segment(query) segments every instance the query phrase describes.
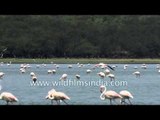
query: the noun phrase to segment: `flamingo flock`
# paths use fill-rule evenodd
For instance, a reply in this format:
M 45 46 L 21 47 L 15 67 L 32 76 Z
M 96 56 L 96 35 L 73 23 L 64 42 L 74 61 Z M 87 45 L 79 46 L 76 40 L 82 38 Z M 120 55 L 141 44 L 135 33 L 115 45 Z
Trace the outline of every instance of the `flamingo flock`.
M 77 63 L 77 70 L 85 68 L 86 65 L 88 69 L 84 69 L 84 73 L 87 73 L 87 76 L 91 76 L 96 73 L 94 72 L 97 68 L 99 71 L 97 74 L 97 76 L 101 78 L 100 80 L 103 81 L 107 81 L 108 78 L 111 82 L 118 80 L 118 76 L 115 75 L 118 66 L 114 65 L 111 66 L 107 64 L 101 63 L 93 65 L 91 64 L 83 64 Z M 133 99 L 134 98 L 130 91 L 129 91 L 125 89 L 120 91 L 108 90 L 108 87 L 101 85 L 100 88 L 100 93 L 101 93 L 99 97 L 102 100 L 109 100 L 110 105 L 116 104 L 125 105 L 132 105 L 131 99 Z M 54 102 L 55 101 L 57 105 L 60 105 L 61 103 L 62 102 L 67 105 L 68 105 L 67 100 L 71 100 L 72 97 L 71 97 L 64 93 L 66 91 L 57 91 L 54 89 L 53 89 L 49 91 L 46 97 L 43 97 L 51 101 L 52 106 Z M 6 91 L 0 93 L 0 99 L 6 101 L 7 106 L 10 102 L 12 104 L 15 102 L 19 102 L 18 98 L 10 92 L 6 92 Z M 136 78 L 137 78 L 141 77 L 141 73 L 140 69 L 148 69 L 148 67 L 146 64 L 142 64 L 140 67 L 136 66 L 133 67 L 133 71 L 135 68 L 136 70 L 137 71 L 130 73 L 136 76 Z M 53 62 L 51 63 L 53 67 L 54 68 L 46 70 L 46 75 L 49 74 L 57 74 L 62 67 L 61 66 L 57 64 L 53 64 Z M 29 70 L 32 66 L 31 66 L 28 64 L 21 64 L 19 69 L 20 73 L 23 73 L 21 75 L 27 74 Z M 32 80 L 34 84 L 35 83 L 40 80 L 39 79 L 37 72 L 30 72 L 31 82 Z M 59 78 L 60 81 L 67 81 L 69 77 L 70 79 L 70 74 L 66 73 L 68 72 L 66 70 Z M 43 64 L 45 63 L 37 65 L 36 66 L 36 70 L 41 69 L 47 67 L 48 64 Z M 80 82 L 82 77 L 81 73 L 77 72 L 77 74 L 74 74 L 74 78 L 79 81 L 80 79 Z M 127 71 L 128 67 L 130 67 L 129 65 L 125 64 L 122 69 L 124 72 Z M 67 66 L 68 70 L 73 70 L 74 66 L 70 64 L 68 65 Z M 0 79 L 2 79 L 5 75 L 6 77 L 6 73 L 2 72 L 0 72 Z M 160 65 L 158 64 L 157 63 L 156 69 L 158 69 L 158 73 L 160 73 Z M 12 62 L 11 62 L 6 65 L 12 67 Z M 50 75 L 54 78 L 55 75 Z M 1 63 L 1 65 L 2 67 L 4 63 Z

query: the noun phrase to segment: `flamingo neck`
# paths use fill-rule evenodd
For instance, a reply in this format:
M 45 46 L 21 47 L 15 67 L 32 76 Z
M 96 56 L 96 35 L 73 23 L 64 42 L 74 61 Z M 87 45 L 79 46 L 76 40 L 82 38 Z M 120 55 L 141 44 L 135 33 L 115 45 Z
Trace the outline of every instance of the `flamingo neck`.
M 106 86 L 104 90 L 101 94 L 100 97 L 101 100 L 105 100 L 105 98 L 104 94 L 106 91 Z

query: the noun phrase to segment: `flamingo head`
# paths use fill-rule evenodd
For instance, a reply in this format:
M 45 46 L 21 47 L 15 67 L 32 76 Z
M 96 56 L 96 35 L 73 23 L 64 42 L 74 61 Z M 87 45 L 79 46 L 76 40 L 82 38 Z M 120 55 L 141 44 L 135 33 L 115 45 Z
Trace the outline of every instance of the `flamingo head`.
M 100 89 L 101 94 L 105 89 L 106 87 L 103 85 L 102 86 L 101 84 Z
M 44 98 L 48 99 L 52 99 L 50 100 L 54 99 L 54 95 L 53 97 L 50 93 L 50 95 L 48 95 Z

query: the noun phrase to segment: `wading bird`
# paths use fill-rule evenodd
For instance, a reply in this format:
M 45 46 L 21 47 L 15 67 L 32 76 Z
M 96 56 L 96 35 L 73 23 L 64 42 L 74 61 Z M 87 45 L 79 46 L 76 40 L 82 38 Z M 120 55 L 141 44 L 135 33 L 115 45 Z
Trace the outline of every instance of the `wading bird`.
M 79 79 L 80 79 L 80 75 L 78 74 L 76 74 L 76 78 Z
M 8 106 L 9 102 L 11 102 L 9 103 L 18 102 L 18 100 L 12 93 L 8 92 L 2 92 L 0 95 L 0 99 L 6 101 Z
M 102 85 L 101 87 L 100 85 L 100 93 L 101 91 L 100 99 L 102 100 L 109 99 L 110 100 L 110 104 L 112 104 L 112 99 L 115 103 L 115 99 L 122 99 L 121 94 L 120 96 L 117 92 L 110 90 L 106 91 L 106 87 Z
M 136 75 L 136 77 L 140 77 L 140 73 L 141 72 L 137 71 L 132 74 Z
M 98 72 L 100 73 L 96 73 L 102 78 L 106 77 L 105 76 L 105 73 L 101 72 Z
M 53 89 L 49 91 L 47 96 L 44 98 L 49 99 L 51 100 L 51 104 L 53 104 L 53 100 L 55 100 L 57 103 L 57 105 L 60 105 L 60 101 L 62 101 L 66 104 L 68 103 L 64 100 L 70 100 L 70 99 L 66 94 L 62 92 L 58 92 L 54 89 Z
M 67 74 L 63 74 L 60 79 L 61 80 L 66 80 L 68 75 Z
M 132 104 L 130 100 L 130 98 L 134 99 L 133 98 L 132 94 L 128 91 L 127 90 L 123 90 L 118 93 L 122 96 L 121 103 L 122 105 L 122 103 L 126 104 L 124 103 L 129 104 L 124 100 L 127 99 L 128 100 L 130 104 Z
M 113 80 L 115 80 L 115 75 L 110 73 L 111 74 L 106 75 L 110 78 L 111 82 Z
M 0 79 L 2 79 L 5 74 L 6 73 L 0 72 Z

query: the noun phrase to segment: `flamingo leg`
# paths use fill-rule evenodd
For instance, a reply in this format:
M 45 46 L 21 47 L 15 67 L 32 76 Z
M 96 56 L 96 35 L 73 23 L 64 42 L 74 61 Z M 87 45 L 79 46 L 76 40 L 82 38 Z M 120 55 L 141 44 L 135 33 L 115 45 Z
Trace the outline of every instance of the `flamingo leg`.
M 129 104 L 125 101 L 124 97 L 121 102 L 121 104 L 125 103 L 123 104 Z
M 110 99 L 110 105 L 112 105 L 112 99 Z
M 7 104 L 5 105 L 9 105 L 9 102 L 7 101 L 6 100 Z
M 132 103 L 128 98 L 129 103 L 132 105 Z
M 53 104 L 53 100 L 51 100 L 51 104 Z
M 60 105 L 60 100 L 57 100 L 57 104 Z
M 58 106 L 59 104 L 60 106 L 59 101 L 56 100 Z
M 62 100 L 67 106 L 68 104 L 65 100 Z

